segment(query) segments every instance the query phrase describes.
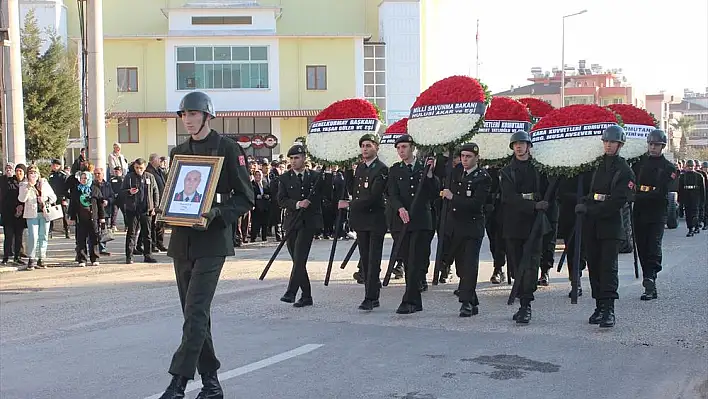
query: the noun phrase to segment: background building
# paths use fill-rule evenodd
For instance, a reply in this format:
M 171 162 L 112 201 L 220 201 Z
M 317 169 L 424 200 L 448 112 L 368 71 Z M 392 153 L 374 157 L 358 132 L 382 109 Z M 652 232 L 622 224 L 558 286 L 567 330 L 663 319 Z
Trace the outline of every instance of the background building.
M 686 143 L 688 147 L 695 148 L 708 149 L 708 88 L 706 88 L 706 93 L 695 93 L 687 89 L 685 90 L 683 99 L 680 103 L 672 104 L 670 106 L 671 117 L 674 121 L 678 121 L 683 118 L 688 117 L 692 119 L 694 123 L 689 135 L 687 137 Z M 682 135 L 687 133 L 676 130 L 675 135 L 678 136 L 678 142 L 674 138 L 674 142 L 679 143 Z

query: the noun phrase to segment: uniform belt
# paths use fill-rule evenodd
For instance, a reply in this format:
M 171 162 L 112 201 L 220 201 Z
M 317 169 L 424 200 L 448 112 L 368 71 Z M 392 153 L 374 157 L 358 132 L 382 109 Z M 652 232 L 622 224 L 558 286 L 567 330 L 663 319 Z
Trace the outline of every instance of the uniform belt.
M 644 192 L 648 192 L 652 191 L 656 189 L 656 187 L 643 185 L 640 185 L 639 187 L 639 191 Z
M 521 194 L 523 199 L 526 200 L 534 200 L 535 198 L 535 193 L 524 193 L 522 194 Z
M 604 194 L 594 193 L 592 197 L 593 200 L 595 201 L 602 202 L 608 199 L 609 199 L 610 196 L 606 194 Z
M 694 189 L 698 188 L 698 186 L 684 186 L 684 189 Z

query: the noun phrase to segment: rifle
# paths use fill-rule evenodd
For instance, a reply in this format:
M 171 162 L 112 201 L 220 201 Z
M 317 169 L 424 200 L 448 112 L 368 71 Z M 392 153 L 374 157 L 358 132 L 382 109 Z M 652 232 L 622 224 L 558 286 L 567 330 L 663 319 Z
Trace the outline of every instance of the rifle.
M 354 252 L 358 245 L 358 241 L 354 240 L 341 265 L 340 264 L 340 269 L 344 269 L 348 263 L 348 262 L 351 258 Z
M 635 230 L 633 214 L 633 203 L 629 201 L 630 215 L 630 227 L 632 231 L 631 234 L 632 238 L 632 242 L 634 261 L 634 268 L 635 278 L 638 279 L 639 277 L 638 256 Z
M 266 276 L 273 263 L 287 241 L 296 230 L 297 229 L 293 229 L 298 223 L 304 214 L 305 208 L 302 208 L 297 210 L 290 229 L 287 229 L 276 249 L 261 274 L 259 278 L 262 282 Z M 324 173 L 322 172 L 320 177 L 313 188 L 308 195 L 307 199 L 310 200 L 320 187 L 324 179 Z
M 578 298 L 578 291 L 580 280 L 580 270 L 582 246 L 582 230 L 583 214 L 576 213 L 576 221 L 574 229 L 575 235 L 575 249 L 573 262 L 574 266 L 572 271 L 571 286 L 571 304 L 577 304 Z M 583 185 L 584 175 L 580 173 L 578 180 L 576 192 L 577 198 L 577 204 L 582 204 L 583 200 L 582 196 L 583 192 Z
M 565 246 L 557 267 L 557 272 L 561 272 L 565 259 L 567 256 L 568 248 L 569 247 Z M 574 239 L 575 231 L 575 227 L 574 225 L 573 229 L 566 242 L 570 242 Z
M 444 235 L 448 210 L 450 201 L 443 200 L 441 210 L 439 228 L 437 234 L 436 254 L 432 284 L 437 286 L 439 282 L 439 277 L 442 270 L 443 253 L 444 245 Z M 450 147 L 448 154 L 449 154 L 448 161 L 446 165 L 446 177 L 444 187 L 449 189 L 452 183 L 453 161 L 453 155 L 454 147 Z
M 347 209 L 337 209 L 337 214 L 335 222 L 335 232 L 329 258 L 328 265 L 324 281 L 324 285 L 328 286 L 330 280 L 332 269 L 333 262 L 335 254 L 337 244 L 339 236 L 341 232 L 341 220 L 343 216 Z M 343 200 L 347 198 L 347 186 L 346 181 L 342 189 L 341 195 L 339 195 L 340 200 Z M 349 250 L 353 253 L 353 248 Z
M 389 260 L 386 273 L 382 285 L 386 286 L 389 284 L 392 272 L 401 249 L 403 240 L 406 234 L 411 221 L 403 225 L 399 236 L 399 240 L 395 240 L 394 243 Z M 425 180 L 431 168 L 431 164 L 427 164 L 425 168 L 422 176 L 418 184 L 410 209 L 411 215 L 417 207 L 421 195 Z M 399 217 L 398 214 L 392 217 Z

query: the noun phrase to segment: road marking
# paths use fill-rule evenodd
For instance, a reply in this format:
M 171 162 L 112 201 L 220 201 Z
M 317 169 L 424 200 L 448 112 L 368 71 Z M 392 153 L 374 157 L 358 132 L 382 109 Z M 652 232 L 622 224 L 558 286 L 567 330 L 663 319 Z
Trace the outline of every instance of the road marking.
M 313 351 L 325 345 L 322 344 L 307 344 L 292 350 L 278 354 L 250 364 L 218 374 L 218 377 L 221 382 L 249 373 L 287 360 Z M 201 381 L 192 381 L 187 386 L 185 392 L 186 393 L 192 392 L 201 389 L 202 386 Z M 151 396 L 144 399 L 159 399 L 162 393 L 159 393 Z

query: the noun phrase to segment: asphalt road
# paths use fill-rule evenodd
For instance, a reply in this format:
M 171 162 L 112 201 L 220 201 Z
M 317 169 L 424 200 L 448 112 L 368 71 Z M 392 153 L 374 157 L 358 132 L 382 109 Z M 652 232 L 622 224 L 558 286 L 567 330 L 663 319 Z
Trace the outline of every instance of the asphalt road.
M 510 286 L 494 286 L 486 281 L 491 274 L 491 258 L 485 242 L 480 273 L 480 315 L 465 319 L 457 317 L 459 305 L 452 293 L 458 279 L 424 293 L 424 311 L 406 316 L 394 314 L 404 290 L 400 279 L 382 291 L 381 307 L 367 314 L 356 309 L 363 298 L 363 288 L 351 279 L 356 259 L 342 272 L 336 265 L 329 288 L 322 284 L 331 241 L 315 241 L 309 264 L 315 306 L 298 310 L 280 301 L 290 271 L 286 253 L 282 254 L 264 282 L 257 279 L 275 244 L 254 244 L 237 250 L 237 256 L 227 261 L 213 306 L 213 328 L 226 398 L 387 398 L 438 399 L 495 397 L 552 398 L 708 398 L 708 232 L 686 239 L 684 227 L 666 231 L 664 242 L 665 264 L 658 282 L 660 299 L 642 303 L 640 281 L 634 279 L 631 254 L 620 255 L 620 301 L 616 302 L 617 327 L 604 330 L 586 323 L 594 305 L 588 289 L 577 305 L 569 304 L 567 272 L 552 273 L 552 286 L 539 289 L 530 326 L 518 326 L 510 319 L 516 308 L 505 305 Z M 182 320 L 172 266 L 165 254 L 156 256 L 163 263 L 124 265 L 119 255 L 95 268 L 56 267 L 38 271 L 0 273 L 0 397 L 4 399 L 85 398 L 115 398 L 156 399 L 170 381 L 166 369 L 180 338 Z M 70 264 L 73 241 L 62 238 L 51 241 L 50 253 Z M 352 241 L 339 244 L 337 259 L 341 260 Z M 197 396 L 199 380 L 190 386 L 189 399 Z M 122 237 L 108 247 L 120 253 Z

